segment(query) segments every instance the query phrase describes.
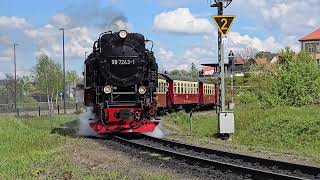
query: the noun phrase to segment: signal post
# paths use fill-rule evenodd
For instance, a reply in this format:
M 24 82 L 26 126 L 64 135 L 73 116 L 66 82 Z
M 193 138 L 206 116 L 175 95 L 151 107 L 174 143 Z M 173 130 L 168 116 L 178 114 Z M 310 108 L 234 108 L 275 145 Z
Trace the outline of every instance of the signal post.
M 210 0 L 210 7 L 216 7 L 217 9 L 217 16 L 212 16 L 212 19 L 216 25 L 218 29 L 218 52 L 219 72 L 220 72 L 219 81 L 219 131 L 221 139 L 225 140 L 229 139 L 230 135 L 230 134 L 234 133 L 234 113 L 232 112 L 226 112 L 225 105 L 225 72 L 224 65 L 225 67 L 224 60 L 224 45 L 223 38 L 224 38 L 228 37 L 226 36 L 230 29 L 236 17 L 237 16 L 224 16 L 223 13 L 223 9 L 230 5 L 232 1 L 233 0 L 214 0 Z

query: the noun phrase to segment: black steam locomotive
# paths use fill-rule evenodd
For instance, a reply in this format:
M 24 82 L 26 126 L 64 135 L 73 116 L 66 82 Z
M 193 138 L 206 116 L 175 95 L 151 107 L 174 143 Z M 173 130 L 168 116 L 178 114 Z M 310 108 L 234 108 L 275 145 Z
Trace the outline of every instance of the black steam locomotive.
M 96 132 L 101 133 L 126 132 L 148 132 L 153 131 L 158 124 L 154 119 L 156 109 L 155 96 L 156 89 L 158 82 L 157 78 L 158 66 L 152 50 L 146 49 L 146 43 L 153 41 L 145 39 L 142 34 L 134 33 L 129 33 L 124 30 L 117 32 L 106 32 L 101 34 L 98 40 L 94 43 L 92 52 L 85 61 L 85 65 L 84 76 L 85 76 L 84 101 L 85 105 L 93 107 L 93 111 L 96 117 L 90 120 L 90 125 Z

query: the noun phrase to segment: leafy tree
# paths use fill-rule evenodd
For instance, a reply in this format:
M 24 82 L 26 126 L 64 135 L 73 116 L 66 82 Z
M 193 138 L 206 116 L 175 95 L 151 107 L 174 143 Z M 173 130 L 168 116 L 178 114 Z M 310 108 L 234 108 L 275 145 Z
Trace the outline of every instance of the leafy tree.
M 41 54 L 37 59 L 37 63 L 34 67 L 33 70 L 34 78 L 37 83 L 38 88 L 47 95 L 48 103 L 48 105 L 50 113 L 53 108 L 53 97 L 56 97 L 56 102 L 57 104 L 58 94 L 62 91 L 63 83 L 63 78 L 61 78 L 63 74 L 61 69 L 61 65 L 55 62 L 45 54 Z
M 193 64 L 192 62 L 191 67 L 189 71 L 183 70 L 174 70 L 170 72 L 171 75 L 184 76 L 198 77 L 198 73 L 199 73 L 197 68 L 194 62 Z
M 288 47 L 286 47 L 283 51 L 282 49 L 280 53 L 278 53 L 279 59 L 278 63 L 285 66 L 282 67 L 287 67 L 288 64 L 294 60 L 295 60 L 294 56 L 294 52 Z
M 66 92 L 70 92 L 68 94 L 69 96 L 71 92 L 71 88 L 74 88 L 75 87 L 78 80 L 80 79 L 76 71 L 67 71 L 66 74 L 66 82 L 68 86 L 66 87 L 70 89 Z M 73 98 L 75 95 L 74 93 L 74 95 Z
M 198 70 L 195 64 L 195 63 L 192 62 L 190 72 L 189 71 L 190 76 L 195 77 L 199 76 L 198 75 Z
M 70 81 L 74 82 L 80 79 L 79 78 L 79 77 L 76 71 L 67 71 L 66 74 L 66 81 Z
M 4 104 L 14 103 L 14 90 L 15 92 L 14 85 L 14 77 L 12 75 L 8 74 L 5 75 L 5 76 L 3 88 L 1 88 L 0 93 L 0 102 Z

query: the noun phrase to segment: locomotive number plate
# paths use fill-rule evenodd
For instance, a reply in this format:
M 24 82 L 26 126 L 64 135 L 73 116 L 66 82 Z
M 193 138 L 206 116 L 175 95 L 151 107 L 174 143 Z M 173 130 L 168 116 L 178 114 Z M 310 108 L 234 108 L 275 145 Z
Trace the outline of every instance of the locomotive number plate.
M 135 64 L 135 60 L 125 59 L 113 59 L 112 61 L 111 59 L 111 64 L 114 65 L 134 65 Z

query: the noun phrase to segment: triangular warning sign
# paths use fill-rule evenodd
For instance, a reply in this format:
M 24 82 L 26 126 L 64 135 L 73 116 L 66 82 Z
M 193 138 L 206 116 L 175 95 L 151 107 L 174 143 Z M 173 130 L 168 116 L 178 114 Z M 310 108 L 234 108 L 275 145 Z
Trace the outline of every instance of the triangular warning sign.
M 228 56 L 229 57 L 234 57 L 234 54 L 232 50 L 230 50 L 230 52 Z
M 226 35 L 229 31 L 236 17 L 237 16 L 212 16 L 212 18 L 222 35 Z

